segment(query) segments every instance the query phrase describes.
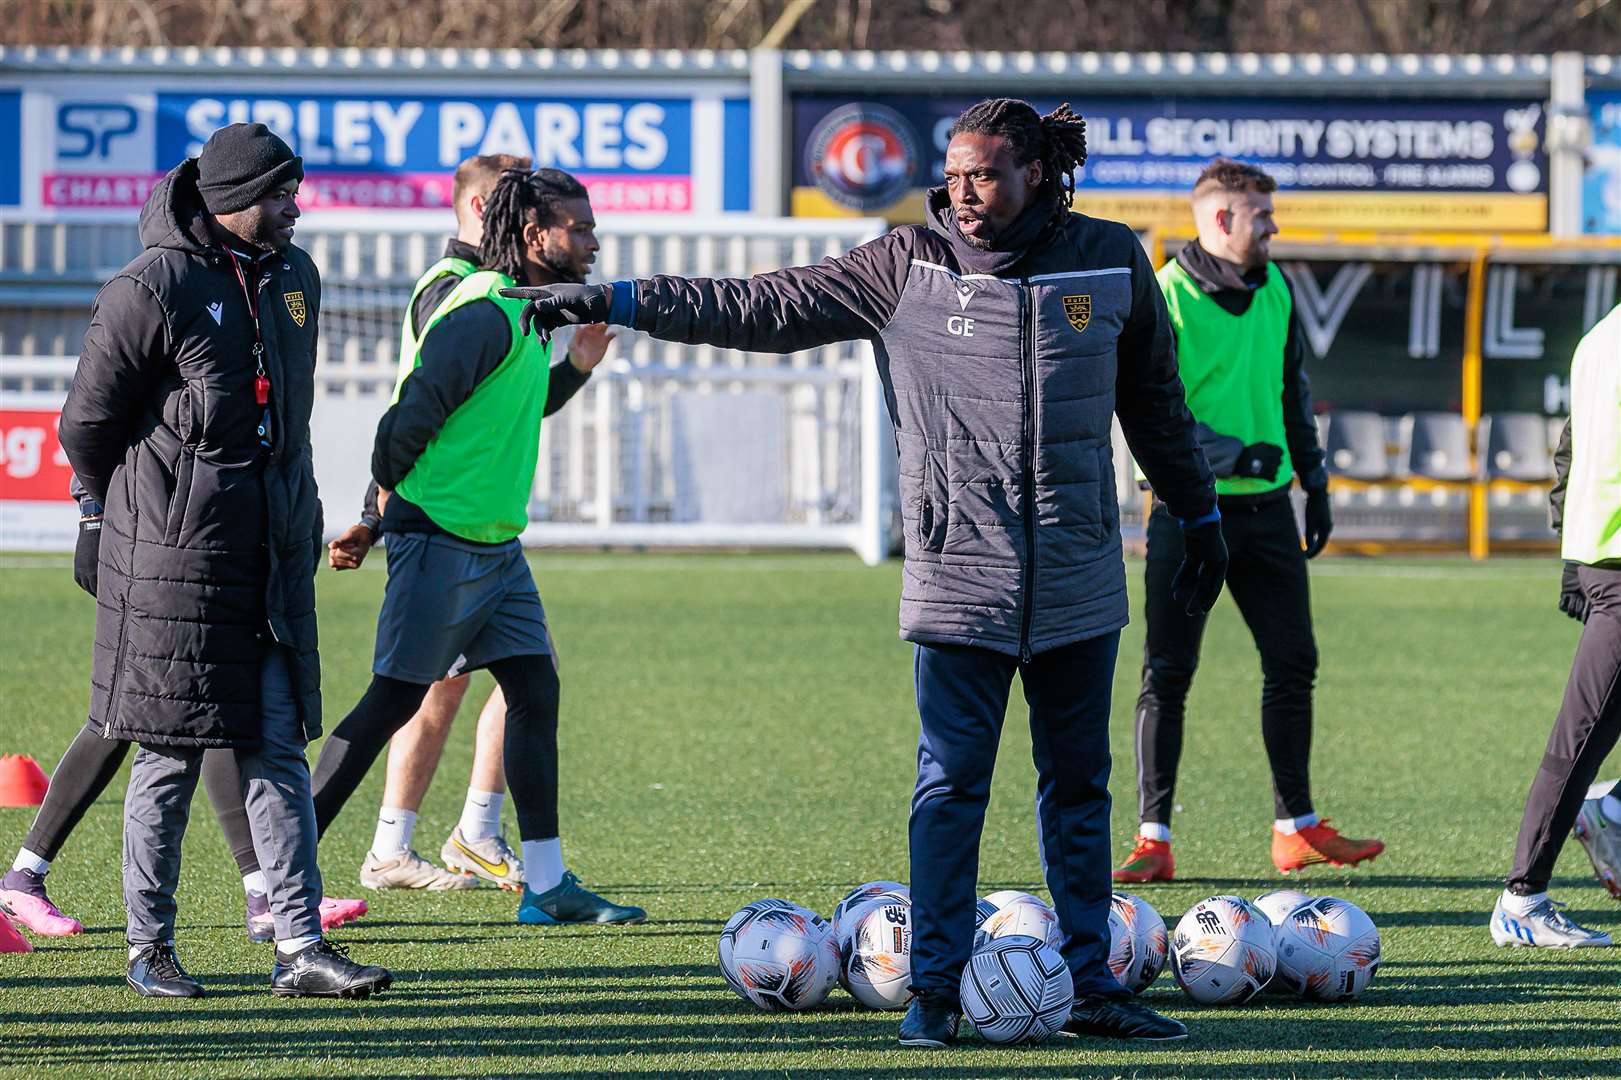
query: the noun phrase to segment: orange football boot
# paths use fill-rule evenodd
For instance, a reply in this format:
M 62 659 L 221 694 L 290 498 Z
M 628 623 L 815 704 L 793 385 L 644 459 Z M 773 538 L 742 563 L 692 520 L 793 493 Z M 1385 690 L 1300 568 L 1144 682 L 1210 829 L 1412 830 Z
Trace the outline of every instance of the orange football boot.
M 1141 883 L 1173 880 L 1175 865 L 1169 842 L 1149 839 L 1139 835 L 1131 855 L 1112 875 L 1113 881 L 1121 883 Z
M 1316 864 L 1330 864 L 1336 866 L 1353 866 L 1377 856 L 1386 848 L 1382 840 L 1374 839 L 1358 839 L 1345 837 L 1331 827 L 1327 818 L 1317 824 L 1304 827 L 1294 834 L 1286 834 L 1273 827 L 1270 856 L 1279 872 L 1288 873 Z

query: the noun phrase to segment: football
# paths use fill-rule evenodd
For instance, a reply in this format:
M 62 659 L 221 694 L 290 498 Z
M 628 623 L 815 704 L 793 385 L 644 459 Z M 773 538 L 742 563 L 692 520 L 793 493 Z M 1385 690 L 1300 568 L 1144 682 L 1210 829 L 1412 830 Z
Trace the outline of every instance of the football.
M 881 902 L 903 902 L 910 905 L 910 892 L 906 885 L 890 881 L 874 881 L 858 887 L 845 897 L 836 908 L 831 921 L 835 940 L 842 956 L 848 949 L 850 938 L 860 917 L 869 906 Z
M 1169 935 L 1163 919 L 1149 903 L 1133 895 L 1116 892 L 1112 898 L 1108 921 L 1110 932 L 1109 968 L 1122 987 L 1134 994 L 1140 994 L 1154 982 L 1166 965 Z
M 1277 937 L 1278 979 L 1285 987 L 1304 998 L 1316 1001 L 1339 1001 L 1357 997 L 1370 985 L 1380 964 L 1381 948 L 1380 933 L 1370 917 L 1355 904 L 1333 897 L 1317 897 L 1294 909 L 1279 928 Z
M 976 940 L 987 919 L 999 910 L 997 905 L 991 902 L 989 898 L 982 897 L 977 899 L 975 909 L 975 926 Z
M 1261 911 L 1241 896 L 1221 895 L 1208 898 L 1193 907 L 1178 922 L 1170 944 L 1171 967 L 1177 981 L 1190 998 L 1205 1004 L 1241 1004 L 1253 998 L 1271 980 L 1277 964 L 1272 925 Z
M 1013 935 L 989 940 L 974 952 L 962 975 L 959 994 L 964 1015 L 985 1040 L 996 1043 L 1040 1042 L 1059 1030 L 1068 1019 L 1074 1000 L 1073 979 L 1057 949 L 1041 940 L 1029 936 Z
M 998 938 L 1017 935 L 1037 938 L 1057 949 L 1062 945 L 1063 934 L 1057 915 L 1049 906 L 1035 897 L 1026 895 L 1001 905 L 998 910 L 986 918 L 976 935 L 976 946 Z
M 903 1007 L 910 998 L 911 907 L 909 898 L 902 894 L 886 893 L 881 899 L 865 906 L 856 914 L 848 945 L 842 952 L 842 983 L 849 993 L 869 1008 L 884 1010 Z
M 1011 889 L 996 891 L 982 899 L 997 910 L 1017 900 L 1028 900 L 1043 903 L 1039 898 L 1027 892 Z
M 726 922 L 718 943 L 719 968 L 729 987 L 746 1001 L 768 1011 L 803 1010 L 824 1002 L 838 976 L 839 960 L 830 925 L 817 914 L 785 900 L 770 898 L 747 904 Z
M 1254 901 L 1254 905 L 1264 913 L 1275 929 L 1281 928 L 1286 916 L 1296 908 L 1312 899 L 1309 894 L 1293 889 L 1280 889 L 1263 894 Z

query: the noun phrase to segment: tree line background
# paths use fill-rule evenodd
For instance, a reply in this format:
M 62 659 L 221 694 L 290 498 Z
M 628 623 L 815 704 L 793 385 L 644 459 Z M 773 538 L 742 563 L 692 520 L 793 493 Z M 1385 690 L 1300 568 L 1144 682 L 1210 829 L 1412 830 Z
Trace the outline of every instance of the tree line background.
M 1592 53 L 1621 51 L 1621 0 L 0 0 L 0 39 L 7 43 L 84 46 L 169 45 L 232 46 L 623 48 L 746 48 L 1132 51 L 1537 53 L 1568 49 Z

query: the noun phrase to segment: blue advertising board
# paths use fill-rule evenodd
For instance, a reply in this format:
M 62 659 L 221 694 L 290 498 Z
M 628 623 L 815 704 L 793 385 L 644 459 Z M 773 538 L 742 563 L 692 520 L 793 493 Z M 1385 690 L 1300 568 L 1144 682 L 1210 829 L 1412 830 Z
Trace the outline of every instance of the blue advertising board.
M 1413 196 L 1446 204 L 1465 197 L 1490 210 L 1496 227 L 1544 227 L 1548 164 L 1542 147 L 1543 107 L 1531 99 L 1407 100 L 1367 99 L 1145 98 L 1071 98 L 1072 107 L 1086 118 L 1089 157 L 1076 179 L 1077 195 L 1140 195 L 1153 192 L 1186 192 L 1210 159 L 1221 156 L 1258 164 L 1274 176 L 1284 194 L 1347 193 L 1384 197 L 1386 204 L 1414 208 Z M 895 93 L 852 99 L 832 94 L 796 94 L 792 107 L 794 139 L 794 204 L 798 213 L 829 209 L 866 213 L 894 210 L 940 180 L 951 121 L 977 99 Z M 1047 112 L 1060 103 L 1055 99 L 1034 99 L 1036 109 Z
M 12 152 L 0 156 L 0 206 L 17 206 L 21 200 L 21 165 L 23 144 L 21 126 L 21 92 L 16 90 L 0 90 L 0 146 L 15 148 Z
M 1588 89 L 1587 95 L 1592 125 L 1592 141 L 1586 152 L 1587 164 L 1583 181 L 1582 216 L 1584 233 L 1621 234 L 1621 90 Z

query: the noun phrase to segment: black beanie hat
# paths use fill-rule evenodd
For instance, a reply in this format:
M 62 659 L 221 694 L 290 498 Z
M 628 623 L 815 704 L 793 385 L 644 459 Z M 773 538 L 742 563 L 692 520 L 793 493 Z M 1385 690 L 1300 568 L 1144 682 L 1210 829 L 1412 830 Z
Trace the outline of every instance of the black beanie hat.
M 282 139 L 261 123 L 238 123 L 219 128 L 207 140 L 198 159 L 199 189 L 208 212 L 216 215 L 236 212 L 246 209 L 289 180 L 302 180 L 304 175 L 302 161 Z

